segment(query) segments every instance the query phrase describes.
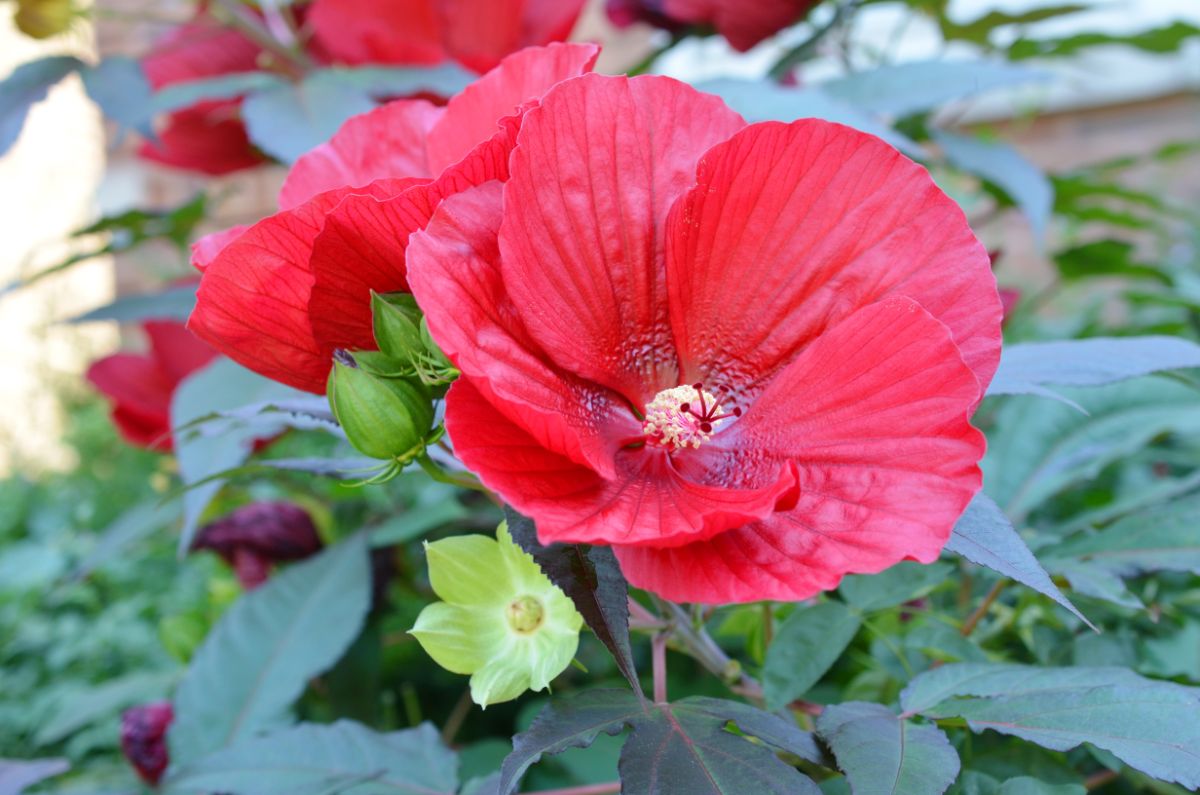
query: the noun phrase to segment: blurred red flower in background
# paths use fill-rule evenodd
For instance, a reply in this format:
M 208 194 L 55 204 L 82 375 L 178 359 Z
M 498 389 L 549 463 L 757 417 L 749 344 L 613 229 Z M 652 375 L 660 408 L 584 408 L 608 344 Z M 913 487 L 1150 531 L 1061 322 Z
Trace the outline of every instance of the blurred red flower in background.
M 450 58 L 480 73 L 493 69 L 506 56 L 525 47 L 566 40 L 587 0 L 314 0 L 307 17 L 319 46 L 336 60 L 348 63 L 434 64 Z
M 145 141 L 139 150 L 140 157 L 172 167 L 214 175 L 220 175 L 259 165 L 266 160 L 251 144 L 239 115 L 241 99 L 200 102 L 168 114 L 164 125 L 157 133 L 157 141 Z M 140 62 L 153 89 L 157 91 L 174 84 L 232 73 L 258 71 L 261 48 L 239 32 L 222 26 L 205 14 L 200 14 L 194 20 L 167 33 Z
M 636 22 L 644 22 L 670 30 L 678 30 L 687 25 L 700 25 L 712 27 L 739 51 L 749 50 L 760 42 L 799 21 L 818 0 L 757 0 L 750 2 L 743 0 L 607 0 L 606 11 L 613 23 L 623 28 Z
M 529 48 L 506 58 L 500 65 L 439 108 L 421 100 L 399 100 L 349 120 L 331 140 L 298 159 L 279 194 L 282 211 L 240 232 L 232 230 L 201 241 L 194 249 L 193 262 L 203 273 L 196 306 L 188 327 L 220 351 L 260 374 L 303 390 L 323 394 L 335 348 L 374 349 L 369 294 L 408 290 L 405 257 L 410 232 L 422 228 L 444 197 L 486 181 L 507 178 L 508 158 L 523 114 L 552 85 L 590 70 L 599 51 L 594 45 L 556 44 L 541 48 Z
M 130 708 L 122 713 L 120 739 L 122 751 L 141 779 L 152 786 L 158 785 L 169 763 L 169 757 L 166 735 L 173 718 L 173 709 L 170 702 L 157 702 Z
M 183 379 L 212 360 L 218 354 L 185 328 L 182 323 L 171 320 L 144 321 L 142 327 L 149 341 L 149 350 L 146 354 L 118 353 L 102 358 L 91 365 L 86 374 L 87 379 L 112 402 L 112 420 L 123 438 L 132 444 L 163 452 L 172 451 L 170 405 L 175 389 Z
M 320 551 L 323 546 L 312 519 L 302 507 L 289 502 L 261 502 L 243 506 L 201 528 L 192 546 L 193 550 L 211 550 L 233 567 L 240 583 L 247 591 L 256 588 L 268 579 L 272 565 L 277 563 L 304 559 Z
M 535 519 L 541 541 L 612 544 L 630 583 L 676 601 L 723 602 L 802 599 L 834 586 L 846 572 L 876 572 L 903 559 L 934 560 L 979 484 L 984 438 L 968 421 L 998 363 L 1000 306 L 987 256 L 957 206 L 936 187 L 927 172 L 875 137 L 817 120 L 749 125 L 718 100 L 665 77 L 612 78 L 589 75 L 557 86 L 525 117 L 504 185 L 490 183 L 447 199 L 409 245 L 409 280 L 436 340 L 463 373 L 447 397 L 447 426 L 459 458 L 514 507 Z

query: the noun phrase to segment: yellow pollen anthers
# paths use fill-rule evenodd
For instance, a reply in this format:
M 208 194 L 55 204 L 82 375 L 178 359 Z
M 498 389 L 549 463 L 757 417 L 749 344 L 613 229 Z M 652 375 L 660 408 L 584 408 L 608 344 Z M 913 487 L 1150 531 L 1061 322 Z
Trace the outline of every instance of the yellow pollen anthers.
M 512 601 L 508 606 L 506 612 L 506 617 L 510 627 L 515 631 L 521 634 L 528 634 L 538 629 L 542 623 L 545 612 L 541 602 L 533 596 L 523 595 Z
M 740 415 L 740 408 L 726 414 L 713 394 L 703 389 L 703 384 L 679 386 L 661 391 L 646 407 L 643 429 L 647 444 L 663 447 L 673 450 L 690 447 L 694 449 L 711 439 L 712 435 L 727 418 Z

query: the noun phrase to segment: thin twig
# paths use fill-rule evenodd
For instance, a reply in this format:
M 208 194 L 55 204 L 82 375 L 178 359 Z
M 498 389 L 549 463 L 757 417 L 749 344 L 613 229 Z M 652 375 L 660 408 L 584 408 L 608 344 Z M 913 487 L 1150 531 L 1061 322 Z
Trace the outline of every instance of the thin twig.
M 658 632 L 651 639 L 653 682 L 653 698 L 656 703 L 663 704 L 668 702 L 666 676 L 667 672 L 666 665 L 666 653 L 668 634 L 664 632 Z
M 441 738 L 444 745 L 451 746 L 460 728 L 469 714 L 472 703 L 471 694 L 469 688 L 464 691 L 448 716 L 441 732 Z
M 616 781 L 597 784 L 537 791 L 528 793 L 525 795 L 612 795 L 621 791 L 621 782 Z
M 298 76 L 315 67 L 315 62 L 305 53 L 297 49 L 290 49 L 279 42 L 271 33 L 254 15 L 249 13 L 235 0 L 215 0 L 215 4 L 224 12 L 225 21 L 264 49 L 280 57 L 284 65 L 289 66 L 294 75 Z
M 860 4 L 862 0 L 848 0 L 837 7 L 831 20 L 824 26 L 818 29 L 807 39 L 784 54 L 769 70 L 768 76 L 776 80 L 782 80 L 790 74 L 794 68 L 809 57 L 823 38 L 842 24 Z
M 1121 773 L 1111 770 L 1103 770 L 1091 775 L 1084 780 L 1083 785 L 1089 792 L 1099 788 L 1119 778 Z
M 1002 579 L 993 585 L 978 608 L 967 618 L 960 630 L 960 634 L 965 637 L 970 635 L 974 630 L 978 624 L 985 616 L 993 604 L 1007 585 L 1008 580 Z

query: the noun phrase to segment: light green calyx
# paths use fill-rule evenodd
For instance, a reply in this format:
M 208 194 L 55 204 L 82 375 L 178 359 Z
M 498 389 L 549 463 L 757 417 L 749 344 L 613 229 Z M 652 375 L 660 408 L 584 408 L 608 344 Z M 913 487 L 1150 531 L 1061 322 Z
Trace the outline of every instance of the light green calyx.
M 441 600 L 424 608 L 411 631 L 434 661 L 451 672 L 470 675 L 471 698 L 481 706 L 512 700 L 527 690 L 542 690 L 569 665 L 576 652 L 582 619 L 569 598 L 547 578 L 531 557 L 513 542 L 504 524 L 500 525 L 495 539 L 482 535 L 457 536 L 426 544 L 431 586 Z

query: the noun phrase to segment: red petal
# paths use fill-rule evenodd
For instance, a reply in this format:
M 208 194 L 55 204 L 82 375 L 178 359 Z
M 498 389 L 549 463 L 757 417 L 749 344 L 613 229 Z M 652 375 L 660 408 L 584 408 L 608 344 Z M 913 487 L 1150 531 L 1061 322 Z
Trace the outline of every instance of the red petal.
M 211 262 L 227 245 L 235 240 L 248 229 L 249 225 L 237 225 L 228 229 L 206 235 L 202 237 L 191 245 L 192 255 L 191 263 L 198 270 L 203 272 Z
M 279 207 L 287 211 L 320 193 L 342 187 L 361 187 L 382 178 L 427 178 L 433 176 L 426 151 L 426 137 L 444 111 L 423 100 L 398 100 L 347 120 L 329 141 L 318 146 L 298 159 L 290 170 L 279 195 Z
M 456 60 L 477 71 L 483 72 L 494 67 L 507 55 L 530 45 L 542 45 L 567 38 L 586 0 L 439 0 L 445 46 Z
M 350 195 L 327 217 L 325 227 L 314 243 L 312 268 L 315 278 L 310 307 L 316 339 L 326 346 L 365 349 L 374 349 L 370 303 L 370 291 L 382 293 L 407 290 L 406 255 L 410 234 L 425 227 L 442 198 L 490 180 L 508 177 L 507 157 L 514 144 L 519 117 L 510 116 L 503 120 L 499 131 L 431 183 L 420 184 L 386 199 Z
M 323 394 L 332 350 L 320 348 L 315 340 L 307 312 L 313 280 L 309 262 L 313 241 L 322 227 L 326 213 L 345 193 L 331 190 L 294 209 L 262 219 L 226 246 L 205 269 L 188 328 L 203 340 L 241 364 L 265 376 L 306 391 Z
M 174 321 L 146 321 L 143 326 L 149 338 L 152 355 L 158 368 L 173 388 L 187 376 L 206 365 L 217 355 L 216 351 L 199 339 L 181 323 Z
M 906 558 L 929 562 L 936 558 L 963 509 L 981 486 L 978 462 L 986 448 L 983 436 L 967 421 L 977 391 L 975 377 L 960 358 L 945 326 L 909 299 L 891 298 L 856 312 L 811 345 L 772 383 L 722 441 L 738 446 L 746 459 L 788 457 L 797 467 L 799 494 L 795 508 L 697 544 L 667 549 L 623 546 L 616 550 L 629 582 L 672 600 L 716 603 L 764 600 L 799 600 L 835 586 L 844 574 L 876 572 Z
M 692 23 L 712 25 L 739 51 L 746 51 L 767 38 L 795 23 L 815 4 L 816 0 L 755 0 L 751 3 L 744 0 L 664 0 L 664 8 L 667 15 L 675 19 Z
M 447 398 L 446 423 L 458 458 L 515 508 L 535 519 L 541 542 L 634 543 L 686 543 L 690 536 L 704 538 L 770 514 L 794 486 L 791 470 L 779 472 L 777 478 L 756 489 L 737 489 L 693 483 L 676 472 L 663 451 L 647 449 L 623 450 L 617 454 L 617 475 L 611 481 L 547 448 L 497 409 L 504 402 L 483 396 L 480 383 L 466 375 L 455 382 Z
M 202 15 L 193 21 L 175 28 L 157 42 L 152 50 L 141 59 L 141 65 L 152 87 L 157 90 L 174 83 L 217 76 L 229 73 L 257 71 L 261 48 L 241 33 Z
M 497 236 L 502 216 L 500 183 L 493 182 L 445 200 L 426 230 L 413 236 L 410 249 L 410 281 L 436 340 L 450 358 L 503 413 L 550 450 L 607 475 L 613 475 L 613 453 L 620 439 L 638 433 L 638 426 L 627 409 L 614 403 L 612 394 L 550 368 L 526 332 L 504 287 L 498 261 Z
M 165 127 L 158 132 L 156 142 L 144 141 L 138 151 L 139 157 L 168 166 L 217 176 L 256 166 L 266 161 L 251 145 L 244 126 L 237 116 L 238 102 L 209 103 L 169 114 Z
M 433 0 L 315 0 L 309 8 L 307 19 L 313 30 L 317 43 L 336 59 L 349 64 L 373 63 L 426 64 L 436 63 L 444 59 L 439 21 Z
M 591 70 L 599 53 L 599 47 L 589 44 L 554 44 L 546 47 L 525 49 L 507 57 L 496 67 L 450 100 L 442 117 L 430 133 L 428 145 L 430 163 L 435 173 L 458 161 L 482 142 L 495 135 L 501 120 L 517 113 L 518 109 L 539 98 L 558 83 Z
M 506 215 L 500 241 L 505 280 L 532 336 L 561 368 L 621 392 L 631 402 L 641 406 L 659 390 L 677 385 L 676 359 L 666 305 L 662 251 L 666 214 L 672 202 L 691 184 L 698 155 L 743 126 L 742 120 L 718 100 L 665 77 L 628 78 L 587 75 L 558 85 L 526 117 L 510 162 L 511 177 L 505 188 L 505 205 L 515 209 Z
M 121 435 L 132 444 L 159 449 L 169 449 L 170 422 L 169 417 L 170 402 L 173 386 L 159 368 L 155 360 L 148 356 L 126 353 L 119 353 L 98 360 L 89 367 L 85 377 L 113 403 L 112 419 Z
M 987 385 L 998 362 L 1000 306 L 986 251 L 973 235 L 959 207 L 937 188 L 924 170 L 875 137 L 823 121 L 807 120 L 753 125 L 703 156 L 696 185 L 671 211 L 667 264 L 672 320 L 686 381 L 723 383 L 753 393 L 769 375 L 787 364 L 805 345 L 858 308 L 891 294 L 909 295 L 948 326 L 981 385 Z

